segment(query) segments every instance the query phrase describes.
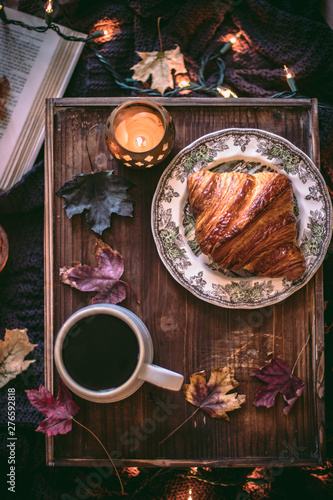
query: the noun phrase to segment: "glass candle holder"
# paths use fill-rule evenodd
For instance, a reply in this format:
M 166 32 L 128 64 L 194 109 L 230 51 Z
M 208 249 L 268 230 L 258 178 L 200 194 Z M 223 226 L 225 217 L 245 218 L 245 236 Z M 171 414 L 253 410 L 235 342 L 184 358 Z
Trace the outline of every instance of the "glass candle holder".
M 174 124 L 171 116 L 167 110 L 159 104 L 151 100 L 143 98 L 139 98 L 124 102 L 114 109 L 106 122 L 105 137 L 108 148 L 111 154 L 125 165 L 132 168 L 139 169 L 150 168 L 160 163 L 166 158 L 172 149 L 174 142 Z

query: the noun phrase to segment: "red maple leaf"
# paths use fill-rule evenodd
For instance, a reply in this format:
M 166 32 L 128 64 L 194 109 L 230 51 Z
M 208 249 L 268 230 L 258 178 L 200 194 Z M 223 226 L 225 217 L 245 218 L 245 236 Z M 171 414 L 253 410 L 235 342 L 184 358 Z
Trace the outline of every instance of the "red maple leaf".
M 255 399 L 254 403 L 256 407 L 265 406 L 269 408 L 275 405 L 275 396 L 280 392 L 282 394 L 286 404 L 283 410 L 284 415 L 288 415 L 295 402 L 301 395 L 304 389 L 304 383 L 298 377 L 294 376 L 289 366 L 283 361 L 275 357 L 271 362 L 263 367 L 252 372 L 250 376 L 255 376 L 267 384 L 269 384 L 255 390 Z
M 97 291 L 98 293 L 93 298 L 91 303 L 105 303 L 116 304 L 122 301 L 126 298 L 126 292 L 125 285 L 130 286 L 120 279 L 124 271 L 124 265 L 122 256 L 118 252 L 111 249 L 109 245 L 98 239 L 95 250 L 95 255 L 98 263 L 98 267 L 91 267 L 87 265 L 81 265 L 81 263 L 76 263 L 73 267 L 65 266 L 60 269 L 60 278 L 62 282 L 80 290 L 86 292 Z
M 59 381 L 59 391 L 56 399 L 44 386 L 40 385 L 39 390 L 26 390 L 27 396 L 31 404 L 39 411 L 44 414 L 47 418 L 40 422 L 37 431 L 43 432 L 49 436 L 54 436 L 58 434 L 65 434 L 71 431 L 73 418 L 80 409 L 73 400 L 71 394 L 61 379 Z

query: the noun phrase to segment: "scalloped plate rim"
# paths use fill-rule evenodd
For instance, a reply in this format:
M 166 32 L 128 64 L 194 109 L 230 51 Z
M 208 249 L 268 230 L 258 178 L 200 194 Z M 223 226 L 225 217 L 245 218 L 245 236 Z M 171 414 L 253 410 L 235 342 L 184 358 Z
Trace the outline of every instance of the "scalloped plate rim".
M 152 233 L 158 254 L 162 262 L 171 276 L 184 288 L 199 299 L 211 304 L 228 309 L 258 309 L 276 304 L 284 300 L 292 295 L 308 283 L 318 270 L 324 259 L 332 236 L 332 207 L 331 203 L 328 204 L 329 212 L 326 216 L 327 221 L 330 220 L 330 228 L 325 243 L 325 247 L 321 250 L 322 257 L 312 267 L 311 271 L 305 280 L 292 286 L 280 294 L 279 297 L 265 300 L 264 303 L 252 304 L 248 304 L 233 302 L 226 304 L 221 304 L 217 298 L 211 297 L 204 297 L 190 286 L 189 284 L 181 282 L 174 270 L 164 258 L 155 232 L 155 212 L 156 200 L 159 194 L 159 189 L 164 179 L 169 173 L 173 171 L 175 163 L 185 154 L 201 143 L 203 143 L 207 140 L 224 133 L 242 132 L 245 135 L 259 133 L 280 140 L 299 155 L 307 160 L 315 170 L 316 174 L 321 180 L 322 184 L 326 190 L 325 193 L 329 200 L 329 197 L 325 182 L 319 170 L 309 156 L 287 139 L 277 134 L 262 129 L 252 128 L 231 127 L 222 129 L 208 133 L 198 138 L 180 150 L 163 171 L 157 184 L 152 201 L 151 210 L 151 223 Z M 236 277 L 229 281 L 244 281 L 244 278 Z M 275 279 L 268 277 L 266 279 Z M 264 277 L 258 276 L 259 279 Z M 247 278 L 254 279 L 257 277 Z

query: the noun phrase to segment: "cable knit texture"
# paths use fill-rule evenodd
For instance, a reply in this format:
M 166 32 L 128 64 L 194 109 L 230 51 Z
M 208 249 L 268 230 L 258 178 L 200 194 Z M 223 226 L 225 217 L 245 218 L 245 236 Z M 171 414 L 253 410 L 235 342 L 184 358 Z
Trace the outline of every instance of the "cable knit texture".
M 226 70 L 224 83 L 242 97 L 267 97 L 288 89 L 283 72 L 284 63 L 293 69 L 300 92 L 310 97 L 317 97 L 320 101 L 333 104 L 333 32 L 322 18 L 319 10 L 320 0 L 140 0 L 83 0 L 64 2 L 64 8 L 57 6 L 55 21 L 87 34 L 98 20 L 109 17 L 118 29 L 111 41 L 99 46 L 102 54 L 123 78 L 132 76 L 131 67 L 141 59 L 135 52 L 158 50 L 157 18 L 161 17 L 161 31 L 164 49 L 172 49 L 177 43 L 185 57 L 185 63 L 193 81 L 196 77 L 202 55 L 217 52 L 231 34 L 242 30 L 243 34 L 237 43 L 237 50 L 231 50 L 225 56 Z M 0 193 L 0 223 L 8 234 L 10 248 L 8 261 L 0 276 L 0 339 L 4 334 L 5 328 L 27 328 L 30 340 L 39 345 L 27 358 L 37 360 L 27 371 L 9 384 L 16 389 L 17 423 L 35 424 L 42 418 L 27 401 L 24 390 L 37 387 L 44 382 L 43 375 L 43 161 L 41 160 L 10 192 Z M 80 97 L 130 95 L 119 88 L 111 76 L 89 48 L 85 47 L 65 95 Z M 333 196 L 333 113 L 320 109 L 321 168 L 329 189 Z M 200 483 L 183 482 L 181 487 L 172 481 L 167 483 L 164 496 L 158 496 L 163 481 L 154 489 L 155 482 L 151 481 L 150 498 L 188 498 L 188 487 L 196 488 L 194 498 L 221 498 L 227 492 L 204 484 L 200 490 Z M 47 498 L 60 498 L 59 473 L 47 471 L 47 482 L 41 477 L 34 475 L 33 499 L 45 498 L 45 491 L 51 490 Z M 20 10 L 43 17 L 43 2 L 32 0 L 21 0 Z M 6 422 L 6 388 L 0 391 L 0 423 Z M 325 278 L 332 273 L 332 251 L 325 261 Z M 66 491 L 74 493 L 77 484 L 67 478 Z M 325 298 L 331 305 L 332 289 L 326 281 Z M 24 456 L 29 470 L 29 457 L 35 449 L 31 444 Z M 326 321 L 333 324 L 332 307 L 326 309 Z M 96 498 L 106 498 L 100 485 L 94 491 Z M 244 491 L 238 488 L 230 490 L 232 499 Z M 330 382 L 332 360 L 328 359 L 327 373 Z M 103 486 L 118 489 L 112 478 L 111 483 L 104 482 Z M 327 337 L 327 347 L 332 348 L 331 332 Z M 208 83 L 215 82 L 214 67 Z M 287 480 L 289 472 L 284 471 L 283 479 Z M 144 493 L 134 498 L 149 498 Z M 333 409 L 328 401 L 327 408 Z M 278 478 L 272 478 L 279 485 Z M 24 498 L 30 498 L 26 491 Z

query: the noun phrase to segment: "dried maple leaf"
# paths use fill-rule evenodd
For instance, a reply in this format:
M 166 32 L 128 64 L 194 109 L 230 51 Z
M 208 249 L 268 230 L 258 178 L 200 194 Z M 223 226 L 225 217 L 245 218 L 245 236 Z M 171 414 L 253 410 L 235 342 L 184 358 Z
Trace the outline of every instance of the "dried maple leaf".
M 59 383 L 59 389 L 57 397 L 56 399 L 44 386 L 40 385 L 39 390 L 26 390 L 27 396 L 31 404 L 39 411 L 44 414 L 47 418 L 40 422 L 37 430 L 44 433 L 49 436 L 54 436 L 60 434 L 65 434 L 71 431 L 73 418 L 80 409 L 73 400 L 71 394 L 60 378 Z
M 62 380 L 59 378 L 59 391 L 56 399 L 44 386 L 40 385 L 39 390 L 26 390 L 27 396 L 30 402 L 35 408 L 46 416 L 46 419 L 42 420 L 36 430 L 50 436 L 55 436 L 59 434 L 66 434 L 72 430 L 72 425 L 73 419 L 79 425 L 88 431 L 92 434 L 102 447 L 107 455 L 115 471 L 120 483 L 122 496 L 124 493 L 124 488 L 117 469 L 109 453 L 103 444 L 98 438 L 95 433 L 75 419 L 74 417 L 80 409 L 76 403 L 72 400 L 72 395 Z
M 164 51 L 142 52 L 137 52 L 142 60 L 131 68 L 134 72 L 133 79 L 144 82 L 147 81 L 150 76 L 152 77 L 151 88 L 157 90 L 163 94 L 166 89 L 169 88 L 174 89 L 174 84 L 172 74 L 173 69 L 175 74 L 188 72 L 185 67 L 183 55 L 181 53 L 178 44 L 175 49 Z
M 60 269 L 60 278 L 62 282 L 82 291 L 88 292 L 97 291 L 98 293 L 93 298 L 91 302 L 94 304 L 99 303 L 104 303 L 117 304 L 126 298 L 126 292 L 125 285 L 130 286 L 120 279 L 124 271 L 124 265 L 122 256 L 118 252 L 111 249 L 109 245 L 98 239 L 95 249 L 95 255 L 97 259 L 98 266 L 94 268 L 87 265 L 81 265 L 81 263 L 76 263 L 73 267 L 65 266 Z
M 0 340 L 0 388 L 13 379 L 23 371 L 27 369 L 30 364 L 35 362 L 35 360 L 24 360 L 25 356 L 33 350 L 38 345 L 30 343 L 27 333 L 27 329 L 22 330 L 18 329 L 10 330 L 6 329 L 4 340 Z
M 0 78 L 0 111 L 1 111 L 6 103 L 8 94 L 9 86 L 9 82 L 5 75 L 4 76 Z
M 56 194 L 65 198 L 66 202 L 63 208 L 66 210 L 66 214 L 70 218 L 87 210 L 86 217 L 89 229 L 90 229 L 101 235 L 106 228 L 110 227 L 112 212 L 122 216 L 132 216 L 133 210 L 133 198 L 126 192 L 135 185 L 120 176 L 113 175 L 113 171 L 100 171 L 89 174 L 76 174 L 72 180 L 68 181 L 58 190 Z
M 256 377 L 268 384 L 255 390 L 255 399 L 254 403 L 256 407 L 265 406 L 269 408 L 275 405 L 275 396 L 280 392 L 282 394 L 286 404 L 283 410 L 284 415 L 288 415 L 295 402 L 301 395 L 304 389 L 304 383 L 298 377 L 294 376 L 289 366 L 285 362 L 275 357 L 271 362 L 263 367 L 252 372 L 251 375 Z
M 208 382 L 206 382 L 206 371 L 201 371 L 193 374 L 190 378 L 190 384 L 184 384 L 183 389 L 187 401 L 201 409 L 214 418 L 222 418 L 230 420 L 226 412 L 241 408 L 246 399 L 245 395 L 239 395 L 235 393 L 226 394 L 240 384 L 234 378 L 232 368 L 228 366 L 226 367 L 217 367 L 213 368 Z

